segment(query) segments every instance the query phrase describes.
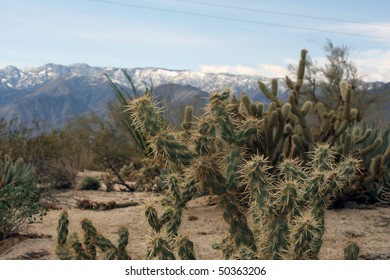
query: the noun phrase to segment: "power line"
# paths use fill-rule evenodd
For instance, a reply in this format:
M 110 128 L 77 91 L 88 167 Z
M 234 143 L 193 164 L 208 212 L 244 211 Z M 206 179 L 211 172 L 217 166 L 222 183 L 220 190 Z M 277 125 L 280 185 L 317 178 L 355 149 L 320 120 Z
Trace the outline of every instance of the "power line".
M 234 6 L 222 4 L 207 3 L 207 2 L 188 0 L 172 0 L 172 1 L 188 3 L 213 7 L 227 8 L 230 9 L 246 11 L 271 14 L 296 17 L 311 19 L 328 21 L 348 23 L 368 25 L 372 26 L 383 27 L 389 27 L 389 25 L 359 21 L 348 20 L 336 18 L 323 17 L 292 13 L 283 12 L 268 10 L 254 8 L 250 8 L 238 6 Z
M 204 14 L 191 12 L 168 9 L 132 4 L 127 3 L 104 0 L 91 0 L 89 1 L 114 5 L 132 7 L 142 9 L 158 11 L 162 12 L 178 14 L 194 16 L 200 17 L 217 19 L 229 21 L 246 23 L 264 25 L 291 29 L 308 31 L 315 32 L 328 33 L 342 35 L 353 36 L 367 38 L 377 39 L 390 40 L 390 37 L 386 37 L 371 35 L 365 35 L 363 34 L 346 32 L 321 29 L 306 27 L 297 26 L 284 24 L 265 22 L 253 20 L 243 19 L 221 16 Z

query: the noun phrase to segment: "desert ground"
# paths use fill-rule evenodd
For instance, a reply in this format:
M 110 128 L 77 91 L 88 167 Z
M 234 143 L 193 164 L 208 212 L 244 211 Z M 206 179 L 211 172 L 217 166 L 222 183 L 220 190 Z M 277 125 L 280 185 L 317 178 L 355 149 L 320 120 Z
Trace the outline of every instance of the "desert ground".
M 76 231 L 82 236 L 80 221 L 84 218 L 90 219 L 99 232 L 116 244 L 118 238 L 117 231 L 120 225 L 128 226 L 129 234 L 129 240 L 128 251 L 132 259 L 145 259 L 150 229 L 144 214 L 145 207 L 144 202 L 152 200 L 157 202 L 161 199 L 161 194 L 150 192 L 127 192 L 119 191 L 107 192 L 103 190 L 93 191 L 73 190 L 56 191 L 50 194 L 50 199 L 46 202 L 50 209 L 44 219 L 28 225 L 23 233 L 0 242 L 0 259 L 6 260 L 25 259 L 57 259 L 55 252 L 57 234 L 56 230 L 59 216 L 64 209 L 68 212 L 70 221 L 70 232 Z M 359 259 L 390 259 L 390 207 L 371 206 L 348 208 L 336 210 L 329 210 L 326 215 L 326 229 L 320 254 L 320 259 L 333 260 L 343 259 L 343 250 L 349 242 L 354 242 L 359 245 L 360 249 Z M 191 201 L 183 214 L 181 232 L 188 235 L 195 245 L 195 254 L 197 259 L 221 259 L 222 257 L 219 252 L 212 249 L 211 244 L 219 241 L 228 234 L 228 228 L 222 217 L 222 210 L 213 205 L 213 197 L 204 196 Z M 78 209 L 77 204 L 84 199 L 96 202 L 108 202 L 112 201 L 129 205 L 128 207 L 105 210 L 98 209 L 94 210 Z

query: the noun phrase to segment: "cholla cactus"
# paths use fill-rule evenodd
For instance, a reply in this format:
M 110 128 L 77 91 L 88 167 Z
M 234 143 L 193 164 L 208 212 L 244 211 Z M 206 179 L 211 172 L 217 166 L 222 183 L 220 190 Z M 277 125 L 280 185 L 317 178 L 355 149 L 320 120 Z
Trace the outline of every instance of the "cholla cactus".
M 315 147 L 309 157 L 311 161 L 305 168 L 302 163 L 296 160 L 286 159 L 278 165 L 279 173 L 276 177 L 270 173 L 272 167 L 266 159 L 256 156 L 244 163 L 241 170 L 243 182 L 247 186 L 251 199 L 251 209 L 254 217 L 259 250 L 259 258 L 274 259 L 288 258 L 295 259 L 316 259 L 322 244 L 322 238 L 325 226 L 325 210 L 337 193 L 341 191 L 350 182 L 356 179 L 356 175 L 361 167 L 360 161 L 353 158 L 346 158 L 340 163 L 335 162 L 334 152 L 328 145 L 322 144 Z
M 361 180 L 355 185 L 348 188 L 348 195 L 343 199 L 348 199 L 352 200 L 356 198 L 364 199 L 368 202 L 379 202 L 381 195 L 381 193 L 389 187 L 389 175 L 390 159 L 390 126 L 379 127 L 374 123 L 364 124 L 356 124 L 350 128 L 347 128 L 335 144 L 339 153 L 345 155 L 353 155 L 361 158 L 364 165 L 364 172 L 361 177 Z M 390 200 L 387 200 L 387 204 L 389 204 Z
M 259 150 L 258 142 L 264 140 L 270 142 L 280 140 L 284 132 L 280 128 L 285 117 L 295 111 L 304 136 L 304 122 L 300 119 L 311 110 L 312 105 L 307 102 L 299 112 L 293 103 L 283 108 L 279 102 L 274 104 L 273 112 L 269 112 L 265 120 L 259 120 L 252 114 L 241 119 L 229 112 L 229 92 L 212 94 L 204 116 L 194 122 L 188 132 L 192 145 L 182 143 L 171 129 L 162 129 L 149 125 L 153 121 L 147 121 L 142 116 L 155 116 L 159 114 L 132 113 L 135 123 L 148 123 L 150 136 L 145 136 L 151 144 L 157 160 L 165 160 L 167 168 L 164 181 L 165 211 L 160 218 L 153 205 L 148 205 L 145 213 L 154 233 L 148 254 L 149 258 L 172 258 L 174 247 L 179 251 L 179 256 L 190 250 L 191 242 L 179 243 L 173 241 L 178 236 L 181 222 L 181 215 L 187 201 L 191 199 L 197 188 L 202 188 L 219 197 L 219 206 L 224 209 L 223 219 L 230 225 L 229 243 L 233 245 L 233 252 L 228 256 L 249 256 L 249 250 L 255 257 L 274 259 L 291 258 L 295 259 L 310 258 L 317 258 L 321 246 L 325 225 L 325 210 L 335 196 L 349 183 L 353 181 L 360 166 L 360 162 L 350 156 L 336 162 L 336 152 L 327 144 L 312 145 L 314 149 L 309 153 L 305 153 L 303 157 L 307 159 L 307 163 L 288 157 L 280 162 L 275 168 L 273 161 L 279 156 L 267 149 Z M 240 204 L 237 192 L 244 189 L 249 195 L 250 211 L 256 226 L 251 228 L 245 211 Z M 312 141 L 308 137 L 301 140 L 302 148 Z M 260 151 L 267 153 L 273 158 L 258 155 Z M 149 107 L 154 103 L 149 98 Z M 184 249 L 183 244 L 189 247 Z M 252 110 L 247 106 L 246 110 Z
M 82 228 L 85 232 L 84 237 L 84 244 L 87 254 L 92 258 L 90 259 L 95 259 L 96 257 L 97 252 L 96 247 L 96 240 L 97 232 L 93 225 L 91 221 L 87 219 L 83 219 L 81 222 Z
M 347 247 L 344 250 L 344 256 L 345 260 L 357 260 L 359 255 L 360 250 L 359 246 L 355 243 L 349 243 Z
M 163 129 L 164 125 L 162 119 L 162 112 L 160 108 L 159 110 L 158 104 L 151 93 L 147 91 L 147 93 L 140 97 L 136 99 L 130 101 L 125 112 L 129 112 L 134 124 L 135 128 L 139 131 L 144 135 L 150 136 L 154 136 Z
M 90 260 L 97 259 L 98 256 L 97 247 L 104 253 L 103 258 L 108 260 L 112 259 L 125 260 L 129 260 L 130 256 L 126 253 L 126 248 L 128 244 L 128 229 L 122 226 L 119 230 L 118 235 L 119 233 L 118 248 L 111 241 L 100 234 L 97 231 L 90 220 L 84 218 L 81 222 L 82 228 L 84 231 L 84 242 L 81 243 L 77 233 L 73 233 L 69 235 L 69 229 L 68 231 L 69 221 L 67 211 L 63 211 L 60 216 L 57 231 L 58 235 L 56 253 L 59 259 L 68 260 L 72 259 L 83 260 Z
M 131 258 L 128 254 L 126 250 L 127 244 L 128 246 L 129 233 L 127 228 L 123 226 L 121 226 L 118 231 L 119 237 L 117 249 L 117 259 L 120 260 L 130 260 Z
M 57 230 L 57 242 L 56 253 L 59 258 L 59 259 L 66 260 L 72 259 L 72 252 L 71 252 L 67 242 L 68 238 L 69 231 L 68 228 L 69 224 L 69 220 L 68 215 L 66 211 L 64 211 L 60 216 L 58 223 Z
M 155 233 L 150 239 L 150 240 L 147 251 L 147 259 L 171 260 L 175 260 L 176 258 L 173 252 L 170 243 L 166 240 L 168 239 L 167 237 L 163 237 L 159 234 Z
M 184 119 L 181 125 L 181 128 L 184 130 L 180 133 L 180 137 L 184 140 L 183 141 L 189 140 L 188 139 L 190 135 L 190 130 L 191 130 L 193 126 L 194 118 L 193 107 L 191 106 L 186 106 L 184 112 Z
M 185 236 L 183 237 L 182 237 L 178 240 L 178 244 L 176 245 L 179 249 L 178 250 L 178 254 L 181 260 L 194 260 L 196 259 L 194 251 L 194 245 L 192 241 L 187 238 L 189 237 Z
M 164 209 L 161 217 L 153 205 L 148 205 L 145 212 L 148 221 L 153 231 L 148 256 L 152 258 L 174 258 L 177 251 L 180 257 L 191 251 L 191 242 L 176 242 L 180 235 L 181 215 L 187 202 L 195 196 L 198 189 L 202 189 L 218 197 L 224 220 L 228 223 L 230 236 L 214 247 L 223 249 L 225 257 L 244 258 L 248 257 L 277 259 L 288 258 L 296 259 L 317 258 L 321 245 L 325 224 L 325 210 L 337 194 L 344 190 L 345 186 L 355 180 L 356 174 L 360 168 L 360 162 L 352 157 L 340 157 L 329 144 L 316 144 L 311 130 L 306 121 L 306 117 L 315 107 L 312 102 L 306 102 L 301 106 L 299 90 L 302 86 L 304 73 L 306 51 L 302 51 L 298 71 L 297 82 L 286 80 L 292 92 L 286 104 L 277 97 L 278 85 L 276 80 L 272 81 L 270 90 L 260 82 L 259 87 L 271 102 L 266 112 L 262 104 L 254 103 L 244 94 L 239 100 L 227 90 L 220 93 L 212 93 L 204 115 L 194 120 L 190 109 L 186 107 L 186 116 L 181 133 L 162 125 L 160 110 L 150 93 L 129 102 L 128 110 L 134 126 L 139 128 L 151 149 L 151 156 L 164 166 L 164 198 L 162 202 Z M 348 125 L 353 119 L 353 113 L 350 108 L 351 88 L 347 85 L 343 94 L 344 106 L 339 118 L 327 115 L 326 109 L 322 117 L 327 119 L 329 124 L 322 131 L 328 133 L 323 142 L 333 136 L 332 144 L 344 132 L 345 120 Z M 248 212 L 240 203 L 242 193 L 246 193 L 250 207 Z M 248 221 L 248 217 L 253 218 L 254 227 Z

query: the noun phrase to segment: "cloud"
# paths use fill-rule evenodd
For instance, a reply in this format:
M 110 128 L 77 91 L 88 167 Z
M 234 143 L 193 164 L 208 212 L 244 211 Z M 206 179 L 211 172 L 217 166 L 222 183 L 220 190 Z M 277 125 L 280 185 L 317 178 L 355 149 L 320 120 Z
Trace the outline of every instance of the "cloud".
M 214 73 L 227 73 L 239 75 L 256 75 L 273 78 L 274 77 L 284 77 L 288 71 L 286 66 L 284 66 L 273 64 L 259 64 L 258 67 L 251 67 L 240 65 L 203 65 L 199 68 L 201 72 Z
M 355 63 L 358 69 L 364 80 L 369 81 L 379 81 L 390 82 L 390 50 L 371 49 L 366 51 L 356 52 L 351 56 L 352 61 Z
M 361 75 L 364 81 L 371 82 L 379 81 L 390 82 L 390 50 L 371 49 L 352 53 L 350 59 L 356 66 L 360 75 Z M 260 64 L 256 67 L 251 67 L 240 65 L 203 65 L 199 68 L 201 72 L 218 73 L 227 73 L 239 75 L 257 75 L 272 78 L 282 77 L 292 74 L 288 72 L 287 65 L 269 64 Z M 320 57 L 314 57 L 313 60 L 317 62 L 319 66 L 323 66 L 326 62 L 326 58 L 322 56 Z M 290 59 L 291 62 L 294 61 Z
M 283 66 L 274 64 L 261 64 L 260 63 L 259 68 L 263 76 L 272 77 L 284 77 L 289 74 L 288 71 L 287 66 Z

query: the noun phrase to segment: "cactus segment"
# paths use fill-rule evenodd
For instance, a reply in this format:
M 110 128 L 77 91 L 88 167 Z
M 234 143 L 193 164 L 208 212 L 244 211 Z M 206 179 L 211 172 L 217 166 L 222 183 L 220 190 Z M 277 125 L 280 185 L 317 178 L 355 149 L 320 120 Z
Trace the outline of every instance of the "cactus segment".
M 349 243 L 347 247 L 344 250 L 344 259 L 347 260 L 358 260 L 358 258 L 360 250 L 359 246 L 355 243 Z

